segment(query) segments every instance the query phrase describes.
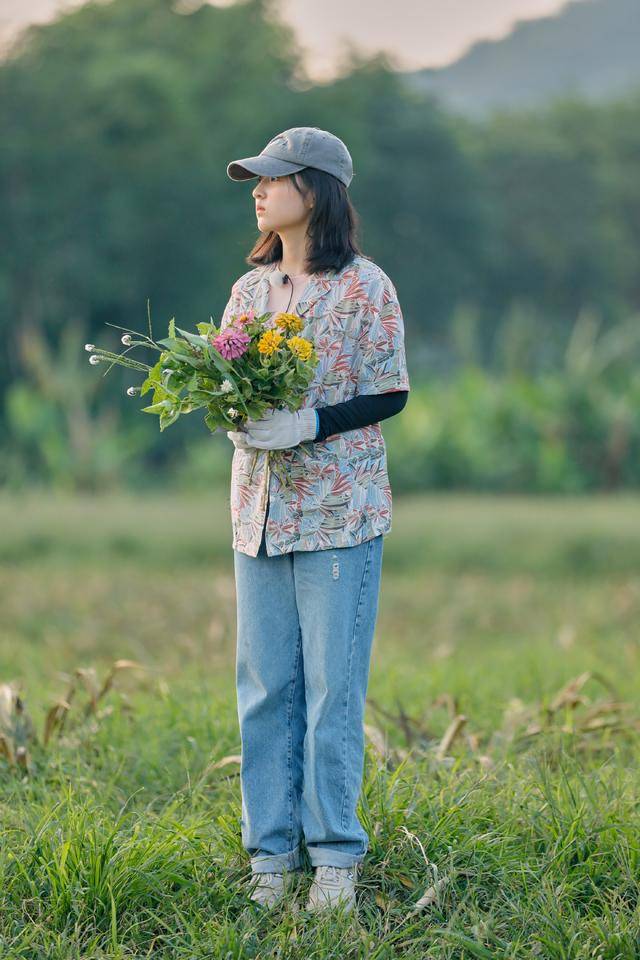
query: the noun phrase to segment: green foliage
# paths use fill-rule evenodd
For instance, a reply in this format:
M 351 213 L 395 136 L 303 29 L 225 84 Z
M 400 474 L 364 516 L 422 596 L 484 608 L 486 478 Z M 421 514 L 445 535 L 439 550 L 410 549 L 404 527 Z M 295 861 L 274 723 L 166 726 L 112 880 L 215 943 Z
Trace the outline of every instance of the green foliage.
M 351 147 L 356 175 L 349 191 L 360 216 L 362 250 L 379 262 L 396 283 L 405 318 L 413 385 L 450 375 L 458 359 L 475 366 L 533 375 L 553 364 L 562 371 L 562 349 L 579 314 L 596 310 L 607 331 L 638 309 L 640 94 L 603 105 L 568 99 L 544 109 L 496 114 L 479 123 L 448 114 L 436 100 L 409 90 L 384 57 L 347 56 L 339 79 L 317 86 L 306 80 L 294 34 L 268 0 L 188 6 L 164 0 L 112 0 L 85 4 L 44 25 L 31 28 L 0 65 L 0 133 L 0 218 L 7 241 L 0 267 L 0 328 L 6 348 L 0 355 L 1 482 L 19 485 L 29 479 L 85 488 L 135 478 L 132 449 L 162 469 L 197 441 L 202 423 L 184 423 L 167 439 L 134 424 L 124 389 L 116 401 L 107 384 L 74 417 L 93 442 L 79 441 L 60 405 L 34 377 L 25 354 L 23 334 L 48 346 L 54 358 L 64 354 L 64 330 L 76 321 L 89 341 L 100 337 L 105 318 L 132 328 L 148 297 L 157 315 L 188 328 L 220 315 L 257 233 L 249 184 L 231 183 L 224 172 L 229 159 L 259 151 L 277 130 L 304 122 L 336 131 Z M 581 480 L 581 466 L 548 444 L 542 483 L 575 489 L 594 485 L 593 469 Z M 461 475 L 465 445 L 449 436 L 441 441 L 441 466 L 427 483 Z M 497 471 L 505 479 L 532 475 L 526 465 Z
M 497 376 L 475 365 L 467 365 L 449 381 L 437 380 L 413 385 L 404 411 L 384 425 L 394 489 L 405 491 L 429 488 L 457 488 L 503 491 L 575 493 L 640 485 L 640 378 L 638 362 L 640 327 L 636 319 L 597 338 L 598 325 L 592 315 L 584 312 L 576 324 L 568 344 L 563 369 L 547 371 L 532 379 L 509 363 L 505 373 Z
M 6 394 L 6 429 L 0 459 L 0 482 L 16 490 L 35 481 L 57 489 L 97 491 L 139 481 L 143 458 L 152 444 L 152 432 L 139 423 L 126 422 L 114 404 L 98 406 L 97 401 L 103 380 L 87 362 L 88 354 L 82 349 L 85 332 L 79 322 L 68 322 L 55 349 L 36 327 L 27 327 L 21 331 L 18 339 L 24 375 L 10 384 Z
M 408 498 L 395 506 L 393 534 L 385 540 L 384 573 L 366 706 L 366 748 L 358 814 L 370 841 L 357 887 L 357 923 L 281 910 L 263 917 L 248 908 L 249 857 L 241 841 L 240 743 L 234 679 L 236 609 L 227 502 L 210 491 L 196 497 L 148 494 L 145 488 L 134 497 L 0 497 L 0 678 L 15 678 L 39 733 L 51 704 L 65 700 L 78 665 L 89 684 L 78 687 L 64 729 L 57 729 L 45 749 L 34 747 L 28 776 L 0 757 L 3 903 L 0 919 L 3 960 L 137 957 L 341 960 L 464 960 L 487 955 L 498 960 L 636 960 L 640 865 L 638 621 L 640 622 L 638 497 L 536 498 L 437 495 Z M 147 669 L 125 670 L 84 720 L 94 664 L 99 677 L 119 658 L 134 660 Z M 467 721 L 445 751 L 439 750 L 454 715 Z M 302 905 L 312 876 L 306 861 L 294 893 Z M 431 902 L 413 911 L 435 880 L 443 881 Z

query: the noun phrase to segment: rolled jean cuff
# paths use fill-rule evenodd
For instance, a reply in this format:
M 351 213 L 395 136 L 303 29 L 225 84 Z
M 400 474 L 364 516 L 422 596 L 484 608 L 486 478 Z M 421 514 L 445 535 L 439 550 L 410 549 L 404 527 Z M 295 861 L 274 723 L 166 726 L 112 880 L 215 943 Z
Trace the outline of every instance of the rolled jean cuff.
M 302 858 L 301 845 L 299 844 L 292 850 L 282 854 L 270 854 L 255 856 L 251 858 L 251 868 L 253 873 L 266 872 L 282 872 L 300 869 L 302 865 Z
M 315 847 L 306 845 L 310 861 L 313 867 L 328 865 L 340 867 L 350 867 L 363 861 L 365 853 L 358 856 L 337 851 L 324 847 Z

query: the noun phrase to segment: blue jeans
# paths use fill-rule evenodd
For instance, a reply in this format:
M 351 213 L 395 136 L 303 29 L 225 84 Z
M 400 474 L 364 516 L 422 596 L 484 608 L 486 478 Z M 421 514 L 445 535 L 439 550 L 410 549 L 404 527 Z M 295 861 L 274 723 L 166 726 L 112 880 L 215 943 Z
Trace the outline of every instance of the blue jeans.
M 372 643 L 377 614 L 383 547 L 383 534 L 352 547 L 292 552 L 271 557 L 266 554 L 264 534 L 256 558 L 234 550 L 237 608 L 236 687 L 241 740 L 242 844 L 250 855 L 252 872 L 293 870 L 301 867 L 303 838 L 311 864 L 345 867 L 362 861 L 368 848 L 368 836 L 355 812 L 364 770 L 364 714 Z

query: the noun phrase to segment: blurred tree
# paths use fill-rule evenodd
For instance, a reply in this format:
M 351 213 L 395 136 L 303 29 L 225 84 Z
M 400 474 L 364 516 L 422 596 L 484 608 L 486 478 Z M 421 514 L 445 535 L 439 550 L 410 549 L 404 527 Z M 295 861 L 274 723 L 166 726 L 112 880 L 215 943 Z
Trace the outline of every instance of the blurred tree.
M 115 333 L 105 337 L 104 320 L 144 329 L 146 296 L 162 329 L 173 313 L 186 325 L 219 313 L 227 301 L 230 282 L 254 232 L 248 228 L 251 207 L 241 189 L 227 191 L 226 162 L 240 150 L 259 150 L 287 113 L 287 79 L 295 62 L 287 30 L 266 17 L 269 5 L 260 0 L 222 9 L 206 5 L 188 15 L 180 15 L 168 0 L 115 0 L 107 4 L 88 4 L 47 26 L 29 29 L 1 71 L 0 122 L 4 147 L 1 162 L 0 213 L 8 245 L 1 269 L 0 303 L 3 326 L 56 336 L 70 315 L 79 316 L 101 343 L 116 348 Z M 16 377 L 22 368 L 16 338 L 9 335 L 3 373 Z
M 364 252 L 376 259 L 391 276 L 401 299 L 408 334 L 419 340 L 449 341 L 448 321 L 459 299 L 472 299 L 481 295 L 483 266 L 482 246 L 486 222 L 479 197 L 477 169 L 463 151 L 456 123 L 429 97 L 408 93 L 383 54 L 366 61 L 353 60 L 347 76 L 311 91 L 304 102 L 313 123 L 334 130 L 344 136 L 356 160 L 350 192 L 361 215 Z
M 5 348 L 0 354 L 2 451 L 13 476 L 26 476 L 23 466 L 63 483 L 99 484 L 118 472 L 118 453 L 101 460 L 93 443 L 116 431 L 158 476 L 205 435 L 200 418 L 185 418 L 173 434 L 161 437 L 153 419 L 134 411 L 120 372 L 94 378 L 95 390 L 69 360 L 70 336 L 77 336 L 78 364 L 87 363 L 84 340 L 120 350 L 119 333 L 104 322 L 145 330 L 149 297 L 155 335 L 162 336 L 172 315 L 185 327 L 220 314 L 257 234 L 251 191 L 256 182 L 232 183 L 225 174 L 228 160 L 258 152 L 277 131 L 296 125 L 317 125 L 341 135 L 353 153 L 355 174 L 350 191 L 361 217 L 363 250 L 387 271 L 398 289 L 413 357 L 428 355 L 447 372 L 459 359 L 526 372 L 562 364 L 564 344 L 580 311 L 596 310 L 606 328 L 640 307 L 637 255 L 640 244 L 640 94 L 615 104 L 595 105 L 567 99 L 545 110 L 497 114 L 480 123 L 447 114 L 435 99 L 409 92 L 383 55 L 367 58 L 350 50 L 337 80 L 314 85 L 305 74 L 301 49 L 276 0 L 247 0 L 220 8 L 194 0 L 113 0 L 86 4 L 47 25 L 29 28 L 0 66 L 0 221 L 5 242 L 0 268 L 0 322 Z M 457 470 L 452 434 L 443 433 L 444 477 Z M 55 391 L 30 362 L 35 351 L 51 368 Z
M 546 109 L 516 113 L 498 112 L 484 125 L 477 127 L 479 138 L 478 155 L 483 165 L 493 213 L 491 270 L 487 278 L 487 302 L 491 318 L 501 314 L 513 299 L 526 299 L 546 315 L 548 327 L 559 323 L 568 329 L 583 306 L 600 309 L 607 322 L 621 321 L 628 306 L 625 296 L 623 264 L 627 257 L 617 255 L 624 245 L 624 230 L 613 208 L 603 127 L 606 108 L 567 98 Z

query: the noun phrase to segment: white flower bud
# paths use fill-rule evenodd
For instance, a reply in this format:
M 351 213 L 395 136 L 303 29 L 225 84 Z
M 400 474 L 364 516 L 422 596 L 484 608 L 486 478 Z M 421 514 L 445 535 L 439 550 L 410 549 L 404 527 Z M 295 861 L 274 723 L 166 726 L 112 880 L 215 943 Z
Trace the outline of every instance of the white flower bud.
M 227 413 L 229 417 L 234 418 L 238 415 L 239 411 L 232 407 L 228 408 Z
M 134 386 L 129 386 L 126 391 L 129 396 L 135 396 L 138 392 L 139 390 L 140 389 Z
M 91 344 L 85 344 L 85 348 L 84 349 L 89 352 L 95 350 L 95 345 Z
M 121 338 L 121 342 L 126 345 L 130 345 L 131 341 L 131 336 L 128 334 L 124 334 Z
M 99 363 L 101 358 L 97 355 L 93 355 L 89 357 L 89 362 L 94 365 L 98 363 Z
M 233 386 L 229 380 L 227 379 L 226 379 L 222 382 L 221 387 L 221 391 L 227 393 L 232 391 L 233 390 Z

